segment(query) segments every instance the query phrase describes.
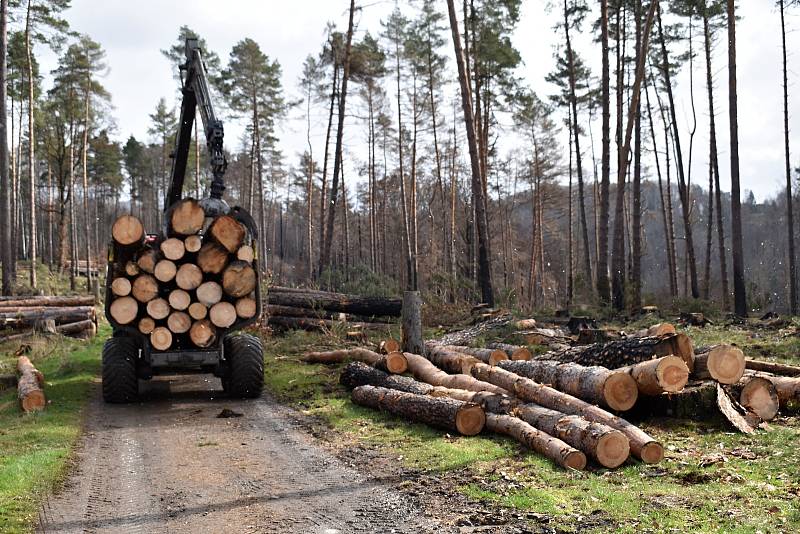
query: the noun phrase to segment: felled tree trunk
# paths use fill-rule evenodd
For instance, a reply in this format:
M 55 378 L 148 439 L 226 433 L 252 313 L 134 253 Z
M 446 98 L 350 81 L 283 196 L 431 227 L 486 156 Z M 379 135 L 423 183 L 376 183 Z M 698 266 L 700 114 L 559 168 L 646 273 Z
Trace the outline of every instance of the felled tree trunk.
M 513 360 L 521 360 L 525 361 L 530 360 L 532 355 L 530 351 L 527 347 L 503 343 L 490 343 L 487 347 L 494 349 L 499 349 L 505 351 L 508 357 Z
M 601 423 L 591 422 L 577 415 L 569 415 L 533 404 L 527 404 L 519 407 L 515 411 L 515 415 L 533 426 L 550 435 L 557 437 L 572 446 L 586 453 L 597 461 L 601 465 L 608 468 L 616 468 L 623 464 L 628 458 L 630 451 L 629 439 L 621 432 Z
M 17 371 L 19 375 L 17 384 L 18 398 L 21 409 L 25 412 L 40 411 L 46 407 L 46 397 L 43 389 L 44 385 L 44 376 L 33 365 L 27 356 L 19 356 L 17 363 Z
M 496 366 L 492 367 L 482 363 L 473 364 L 471 371 L 472 376 L 480 380 L 494 384 L 499 387 L 511 392 L 521 399 L 568 414 L 581 416 L 590 421 L 601 423 L 621 431 L 628 437 L 632 453 L 646 463 L 658 463 L 663 459 L 664 453 L 663 446 L 636 426 L 623 419 L 584 401 L 510 372 Z
M 768 380 L 774 385 L 781 405 L 784 406 L 791 402 L 800 402 L 800 377 L 791 377 L 779 376 L 753 371 L 746 371 L 745 376 L 755 376 L 764 378 Z
M 743 353 L 739 348 L 724 344 L 706 348 L 695 355 L 695 367 L 693 372 L 693 376 L 698 379 L 706 379 L 711 378 L 722 384 L 736 384 L 742 377 L 745 370 L 745 358 Z
M 655 396 L 667 392 L 673 393 L 682 390 L 689 380 L 689 371 L 684 361 L 676 356 L 665 356 L 656 359 L 643 362 L 618 369 L 618 371 L 628 373 L 635 380 L 640 394 L 648 396 Z
M 765 421 L 770 421 L 776 416 L 779 409 L 779 401 L 776 387 L 771 381 L 763 377 L 757 376 L 744 376 L 738 383 L 728 386 L 728 389 L 744 408 L 754 413 Z
M 670 323 L 659 323 L 635 332 L 630 337 L 656 337 L 674 334 L 677 333 L 675 326 Z
M 304 355 L 301 359 L 308 363 L 322 363 L 326 364 L 337 363 L 341 363 L 352 360 L 363 362 L 384 371 L 394 374 L 403 374 L 408 368 L 408 363 L 406 358 L 402 352 L 394 352 L 384 355 L 362 348 L 353 348 L 355 349 L 339 350 L 324 352 L 311 352 Z
M 404 353 L 408 363 L 408 369 L 416 379 L 435 386 L 441 386 L 456 389 L 462 389 L 470 391 L 484 391 L 501 394 L 509 394 L 506 390 L 492 384 L 478 380 L 469 375 L 463 374 L 449 374 L 438 368 L 430 361 L 421 356 L 408 353 Z
M 401 299 L 380 297 L 367 297 L 311 290 L 288 290 L 273 285 L 268 291 L 267 300 L 269 304 L 296 307 L 318 309 L 368 316 L 391 316 L 400 317 L 402 305 Z
M 0 309 L 0 326 L 10 326 L 19 327 L 34 326 L 38 323 L 48 320 L 53 320 L 58 324 L 70 323 L 88 319 L 95 317 L 95 310 L 94 306 L 76 306 L 72 307 L 57 307 L 47 308 L 40 310 L 29 311 L 7 312 Z
M 536 357 L 538 359 L 547 359 L 565 362 L 572 362 L 587 366 L 596 365 L 614 369 L 638 363 L 662 356 L 673 355 L 678 356 L 683 359 L 690 371 L 694 368 L 694 352 L 691 341 L 685 334 L 678 334 L 658 337 L 629 338 L 602 344 L 596 344 L 583 347 L 574 347 L 559 351 L 552 351 Z
M 426 358 L 437 367 L 449 373 L 458 374 L 468 374 L 470 365 L 476 362 L 481 362 L 473 356 L 454 351 L 443 345 L 428 340 L 425 344 Z
M 322 319 L 295 317 L 271 316 L 268 319 L 268 324 L 290 329 L 299 329 L 312 331 L 321 330 L 329 330 L 338 325 L 346 324 L 349 328 L 364 329 L 386 329 L 388 325 L 384 323 L 337 321 Z
M 442 349 L 472 356 L 489 365 L 496 365 L 498 362 L 509 359 L 505 351 L 498 349 L 476 348 L 464 346 L 450 345 L 440 345 L 433 342 L 428 342 L 425 346 L 437 346 Z
M 412 421 L 423 423 L 468 436 L 476 435 L 482 431 L 486 421 L 486 416 L 482 408 L 478 405 L 447 398 L 439 398 L 372 386 L 358 386 L 352 391 L 351 398 L 356 404 L 391 413 Z
M 586 465 L 586 455 L 559 439 L 537 429 L 519 418 L 507 415 L 486 414 L 486 428 L 493 432 L 510 436 L 527 447 L 545 456 L 560 466 L 577 470 L 583 470 Z
M 397 390 L 422 395 L 427 395 L 435 388 L 429 384 L 407 377 L 390 374 L 360 361 L 354 361 L 347 364 L 342 371 L 340 375 L 340 383 L 345 386 L 351 389 L 361 386 L 367 385 Z
M 0 300 L 0 313 L 5 312 L 7 308 L 24 307 L 28 306 L 39 307 L 62 307 L 85 306 L 94 306 L 95 302 L 94 297 L 91 296 L 79 297 L 41 296 L 37 297 L 15 297 L 5 300 Z
M 746 369 L 750 370 L 770 373 L 775 375 L 788 376 L 800 376 L 800 366 L 796 366 L 781 364 L 773 362 L 747 359 L 746 362 Z
M 465 329 L 445 335 L 436 341 L 444 345 L 469 345 L 479 337 L 484 336 L 490 332 L 504 328 L 513 320 L 510 315 L 503 315 L 482 322 Z
M 634 406 L 638 397 L 637 384 L 630 374 L 624 371 L 615 371 L 595 366 L 587 367 L 572 363 L 563 363 L 541 360 L 529 361 L 504 361 L 497 364 L 500 368 L 543 384 L 548 384 L 558 390 L 594 404 L 601 405 L 619 411 L 626 411 Z
M 440 386 L 434 386 L 427 394 L 438 397 L 447 397 L 480 405 L 487 413 L 502 414 L 510 414 L 519 404 L 519 400 L 513 397 L 506 395 L 482 391 L 478 392 L 448 388 Z

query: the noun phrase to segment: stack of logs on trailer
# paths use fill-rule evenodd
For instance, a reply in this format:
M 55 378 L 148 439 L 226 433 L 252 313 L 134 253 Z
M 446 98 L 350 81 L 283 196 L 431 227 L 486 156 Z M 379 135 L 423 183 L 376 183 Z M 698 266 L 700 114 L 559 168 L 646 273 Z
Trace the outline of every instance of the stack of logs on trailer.
M 216 216 L 205 229 L 206 215 L 200 203 L 192 199 L 183 199 L 166 212 L 167 227 L 166 236 L 146 236 L 141 220 L 131 215 L 123 215 L 116 220 L 112 228 L 112 243 L 109 255 L 108 314 L 114 326 L 131 327 L 149 338 L 151 347 L 156 350 L 206 348 L 214 346 L 229 328 L 237 328 L 258 314 L 256 259 L 254 237 L 244 224 L 231 215 Z
M 268 288 L 266 312 L 268 323 L 274 327 L 285 329 L 323 330 L 332 328 L 336 322 L 347 322 L 348 327 L 358 329 L 384 328 L 391 324 L 378 319 L 382 317 L 400 317 L 402 304 L 401 299 L 386 297 L 369 297 L 308 289 L 271 286 Z
M 0 329 L 7 332 L 0 337 L 0 341 L 7 341 L 21 339 L 37 332 L 59 333 L 73 337 L 85 338 L 93 336 L 97 329 L 97 322 L 94 296 L 13 296 L 11 297 L 0 297 Z
M 311 363 L 348 363 L 341 372 L 340 382 L 353 390 L 351 398 L 356 403 L 467 436 L 486 430 L 507 435 L 564 467 L 583 470 L 589 458 L 606 469 L 620 467 L 630 456 L 651 464 L 663 460 L 664 445 L 618 414 L 641 420 L 653 415 L 702 417 L 721 415 L 740 431 L 751 433 L 763 422 L 773 419 L 782 405 L 800 401 L 800 368 L 746 359 L 741 350 L 728 344 L 695 349 L 690 338 L 667 323 L 611 341 L 564 348 L 562 336 L 550 351 L 533 356 L 532 347 L 495 343 L 485 348 L 451 344 L 456 340 L 465 341 L 474 336 L 468 334 L 426 342 L 424 354 L 401 352 L 396 340 L 383 341 L 377 350 L 351 349 L 305 354 L 304 361 Z M 691 404 L 695 409 L 690 413 L 684 409 Z

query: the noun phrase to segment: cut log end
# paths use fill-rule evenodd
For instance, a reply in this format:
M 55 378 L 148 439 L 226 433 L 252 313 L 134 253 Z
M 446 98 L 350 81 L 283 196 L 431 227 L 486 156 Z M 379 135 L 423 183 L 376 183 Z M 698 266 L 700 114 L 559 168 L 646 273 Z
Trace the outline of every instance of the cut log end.
M 138 326 L 139 331 L 143 334 L 148 335 L 152 333 L 155 328 L 155 322 L 153 318 L 149 317 L 145 317 L 140 320 Z
M 196 292 L 197 300 L 209 308 L 220 301 L 222 297 L 222 287 L 216 282 L 210 281 L 202 284 L 197 288 Z
M 610 408 L 617 411 L 626 411 L 631 409 L 635 404 L 638 398 L 638 387 L 634 378 L 626 373 L 620 372 L 611 374 L 605 382 L 603 388 L 603 397 Z
M 167 300 L 162 298 L 156 298 L 147 303 L 146 309 L 149 316 L 155 320 L 160 320 L 166 318 L 170 312 L 170 306 Z
M 585 454 L 580 451 L 575 450 L 567 452 L 564 458 L 564 467 L 571 469 L 580 471 L 584 470 L 587 464 L 587 459 Z
M 150 342 L 154 349 L 161 350 L 167 350 L 172 344 L 172 334 L 168 328 L 164 327 L 156 327 L 150 335 Z
M 253 292 L 257 282 L 256 273 L 250 264 L 243 261 L 237 260 L 232 262 L 224 271 L 222 281 L 223 288 L 225 293 L 235 298 L 243 297 Z
M 246 232 L 244 226 L 231 216 L 223 215 L 214 220 L 206 233 L 226 249 L 229 253 L 236 253 L 243 243 Z
M 222 328 L 228 328 L 234 323 L 237 317 L 235 306 L 227 302 L 219 302 L 212 306 L 209 312 L 209 320 L 216 326 Z
M 111 284 L 111 289 L 113 294 L 117 296 L 122 297 L 129 295 L 131 291 L 132 287 L 131 282 L 126 278 L 120 277 L 114 279 Z
M 190 294 L 186 291 L 182 289 L 176 289 L 171 291 L 168 297 L 169 304 L 173 309 L 178 311 L 182 311 L 187 309 L 191 303 L 191 298 Z
M 191 263 L 187 263 L 180 266 L 175 276 L 176 284 L 178 287 L 184 290 L 191 290 L 195 289 L 201 285 L 203 281 L 203 273 L 199 267 Z
M 188 311 L 189 315 L 195 320 L 201 320 L 206 318 L 208 313 L 208 308 L 203 304 L 199 302 L 195 302 L 189 305 Z M 237 305 L 237 313 L 238 311 L 238 303 Z
M 711 350 L 708 355 L 707 364 L 708 371 L 711 377 L 723 384 L 735 384 L 742 378 L 746 366 L 744 353 L 739 348 L 728 345 L 719 345 Z
M 203 348 L 207 347 L 213 344 L 216 339 L 216 330 L 209 320 L 204 319 L 196 322 L 192 325 L 189 334 L 191 341 L 197 346 Z
M 192 253 L 198 252 L 202 246 L 202 240 L 200 236 L 196 235 L 189 235 L 184 241 L 184 246 L 187 252 Z
M 498 362 L 508 360 L 508 355 L 503 350 L 497 349 L 493 349 L 489 357 L 489 365 L 495 366 Z
M 766 421 L 772 420 L 777 414 L 779 407 L 779 401 L 775 386 L 768 379 L 761 377 L 750 377 L 742 388 L 740 395 L 739 402 L 743 407 L 759 416 L 762 419 Z
M 681 391 L 687 383 L 689 378 L 689 370 L 684 360 L 676 356 L 668 356 L 661 359 L 656 370 L 656 374 L 659 384 L 665 392 L 673 393 Z
M 25 412 L 43 411 L 47 403 L 45 393 L 41 390 L 34 390 L 29 392 L 22 398 L 20 398 L 20 407 Z
M 226 248 L 216 243 L 208 242 L 203 245 L 197 255 L 197 263 L 203 272 L 213 274 L 217 274 L 221 273 L 227 264 L 229 257 Z
M 155 264 L 154 275 L 157 280 L 165 283 L 170 281 L 176 276 L 177 268 L 174 262 L 170 260 L 164 259 Z
M 158 282 L 154 277 L 148 274 L 142 274 L 135 279 L 132 285 L 131 295 L 139 302 L 146 303 L 157 297 L 158 292 Z
M 255 256 L 254 247 L 248 245 L 244 245 L 238 249 L 237 254 L 237 259 L 243 261 L 250 263 L 254 262 Z
M 162 252 L 167 259 L 174 261 L 180 260 L 185 254 L 185 246 L 182 240 L 175 238 L 170 238 L 163 241 L 160 246 Z
M 629 439 L 621 431 L 615 430 L 605 434 L 598 439 L 596 451 L 596 457 L 598 462 L 603 466 L 607 468 L 616 468 L 623 464 L 629 456 L 630 450 Z
M 142 242 L 145 234 L 142 222 L 137 218 L 131 215 L 121 215 L 114 223 L 112 227 L 112 236 L 115 242 L 123 246 L 130 246 Z
M 399 342 L 394 339 L 391 338 L 381 341 L 379 348 L 380 352 L 385 353 L 390 353 L 400 351 L 401 347 Z
M 192 326 L 192 321 L 189 315 L 183 312 L 176 311 L 170 314 L 167 321 L 167 325 L 170 331 L 176 334 L 180 334 L 188 332 Z
M 203 226 L 205 218 L 205 213 L 199 202 L 193 199 L 182 199 L 179 203 L 172 211 L 170 215 L 171 231 L 176 234 L 183 235 L 195 234 L 201 230 Z
M 109 309 L 109 312 L 112 318 L 119 324 L 124 325 L 131 323 L 136 317 L 138 313 L 138 302 L 133 297 L 126 296 L 117 299 L 113 301 Z
M 662 461 L 664 457 L 664 447 L 659 442 L 651 441 L 642 446 L 640 457 L 643 462 L 647 464 L 656 464 Z
M 467 436 L 473 436 L 479 434 L 483 429 L 486 422 L 486 418 L 484 410 L 480 406 L 473 404 L 466 404 L 458 410 L 456 417 L 456 427 L 461 434 Z
M 530 351 L 527 347 L 519 347 L 512 352 L 511 359 L 521 361 L 527 361 L 531 359 L 532 355 Z
M 402 352 L 396 351 L 388 353 L 385 357 L 385 364 L 388 371 L 393 374 L 401 374 L 406 372 L 408 368 L 408 361 Z

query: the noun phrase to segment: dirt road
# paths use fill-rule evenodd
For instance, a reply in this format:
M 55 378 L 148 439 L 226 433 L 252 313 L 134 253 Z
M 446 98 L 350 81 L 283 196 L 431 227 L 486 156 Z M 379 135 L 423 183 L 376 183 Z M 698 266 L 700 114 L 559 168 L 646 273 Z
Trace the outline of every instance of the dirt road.
M 224 398 L 217 379 L 199 376 L 160 378 L 146 384 L 142 404 L 114 406 L 102 404 L 98 391 L 89 406 L 86 431 L 77 452 L 76 467 L 62 491 L 45 507 L 41 532 L 176 532 L 343 533 L 350 532 L 413 533 L 446 531 L 429 522 L 403 494 L 393 489 L 391 484 L 358 473 L 318 446 L 293 411 L 267 398 L 254 401 L 232 401 Z M 243 414 L 239 417 L 217 418 L 224 408 Z

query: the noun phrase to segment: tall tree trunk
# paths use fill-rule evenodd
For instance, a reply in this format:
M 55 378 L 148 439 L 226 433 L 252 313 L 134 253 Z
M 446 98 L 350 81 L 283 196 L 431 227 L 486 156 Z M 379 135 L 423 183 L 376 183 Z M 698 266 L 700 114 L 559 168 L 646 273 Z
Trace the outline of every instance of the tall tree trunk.
M 742 318 L 747 316 L 747 303 L 744 270 L 740 192 L 739 156 L 738 149 L 738 106 L 737 83 L 735 14 L 735 0 L 727 0 L 727 11 L 729 75 L 729 102 L 731 178 L 731 211 L 732 233 L 733 263 L 734 301 L 735 313 Z
M 69 195 L 70 199 L 69 206 L 70 254 L 70 289 L 74 291 L 76 288 L 77 266 L 77 241 L 75 207 L 75 190 L 74 167 L 74 139 L 72 125 L 70 127 L 69 170 Z
M 597 292 L 601 302 L 610 303 L 610 288 L 608 274 L 608 236 L 610 208 L 610 89 L 609 54 L 608 0 L 601 0 L 601 30 L 602 64 L 602 151 L 599 222 L 598 239 L 597 282 Z
M 564 0 L 564 25 L 567 53 L 569 79 L 571 114 L 572 123 L 571 127 L 575 148 L 576 165 L 580 216 L 581 220 L 581 231 L 583 243 L 583 259 L 585 275 L 588 280 L 592 280 L 592 275 L 589 237 L 585 205 L 585 197 L 582 164 L 582 157 L 580 149 L 580 130 L 578 124 L 576 85 L 574 58 L 571 44 L 570 33 L 569 13 L 567 0 Z
M 87 263 L 86 273 L 87 293 L 92 293 L 91 260 L 91 255 L 92 247 L 91 243 L 89 201 L 88 164 L 88 152 L 90 117 L 90 97 L 91 99 L 90 86 L 91 80 L 87 79 L 87 84 L 85 96 L 83 144 L 82 158 L 83 184 L 84 229 L 86 242 L 85 248 Z
M 652 17 L 649 18 L 649 24 L 645 24 L 645 34 L 643 34 L 641 26 L 642 22 L 642 1 L 638 0 L 636 4 L 636 45 L 639 56 L 640 65 L 635 82 L 638 86 L 634 88 L 635 115 L 634 132 L 634 167 L 632 207 L 633 211 L 632 220 L 632 273 L 631 277 L 632 289 L 631 295 L 632 305 L 634 309 L 641 306 L 641 294 L 642 290 L 641 273 L 642 245 L 642 224 L 641 187 L 641 153 L 642 149 L 641 104 L 641 85 L 644 81 L 645 71 L 645 64 L 648 50 L 650 31 L 652 24 Z
M 417 146 L 418 124 L 417 99 L 417 77 L 416 68 L 412 67 L 414 71 L 413 75 L 412 94 L 412 145 L 411 150 L 410 189 L 410 214 L 412 265 L 412 282 L 410 289 L 414 291 L 419 290 L 418 271 L 418 258 L 419 254 L 418 233 L 417 185 Z
M 327 234 L 320 260 L 319 273 L 327 266 L 330 258 L 335 218 L 335 207 L 337 199 L 339 173 L 341 165 L 342 146 L 347 86 L 350 70 L 350 59 L 353 29 L 353 21 L 355 8 L 354 0 L 350 1 L 349 18 L 344 63 L 341 91 L 339 99 L 339 110 L 336 147 L 334 155 L 334 165 L 331 190 L 331 208 L 328 214 L 326 233 Z
M 483 301 L 490 306 L 494 306 L 494 300 L 488 252 L 488 230 L 486 222 L 486 207 L 483 189 L 480 163 L 473 112 L 472 98 L 466 71 L 464 58 L 453 0 L 447 0 L 450 23 L 459 77 L 461 96 L 472 170 L 472 189 L 475 206 L 478 240 L 479 271 L 478 279 Z
M 53 227 L 53 213 L 54 209 L 53 194 L 52 171 L 50 162 L 48 158 L 47 165 L 47 182 L 48 186 L 47 201 L 48 208 L 47 213 L 48 250 L 48 265 L 52 271 L 54 264 L 54 250 Z
M 306 196 L 306 256 L 307 276 L 310 281 L 313 277 L 313 183 L 314 171 L 313 148 L 311 141 L 311 119 L 310 115 L 311 105 L 311 89 L 309 86 L 307 97 L 307 108 L 306 113 L 307 125 L 308 164 L 307 173 Z
M 787 222 L 789 266 L 790 310 L 792 315 L 797 315 L 798 308 L 797 279 L 793 214 L 793 203 L 790 158 L 788 95 L 787 62 L 786 35 L 784 12 L 784 0 L 779 0 L 781 27 L 782 49 L 783 99 L 784 109 L 784 138 L 786 181 Z
M 6 104 L 7 98 L 7 63 L 8 41 L 7 29 L 8 23 L 8 0 L 0 0 L 0 102 L 3 102 L 0 106 L 0 226 L 0 258 L 2 258 L 2 295 L 10 295 L 13 290 L 14 283 L 10 266 L 13 261 L 13 252 L 11 248 L 11 208 L 9 191 L 10 187 L 8 136 L 8 120 Z
M 680 136 L 674 99 L 672 89 L 669 61 L 661 17 L 660 7 L 657 11 L 659 37 L 661 42 L 662 64 L 661 68 L 664 78 L 672 124 L 672 129 L 674 140 L 674 146 L 676 154 L 676 164 L 678 172 L 678 186 L 682 209 L 682 217 L 686 242 L 686 248 L 688 268 L 691 286 L 691 293 L 693 298 L 699 298 L 699 292 L 691 220 L 691 209 L 688 186 L 685 178 L 682 151 L 680 143 Z
M 28 89 L 28 133 L 29 137 L 28 150 L 30 201 L 30 282 L 32 289 L 37 288 L 36 257 L 37 252 L 36 241 L 37 236 L 36 215 L 36 168 L 35 151 L 34 96 L 34 86 L 31 41 L 32 22 L 31 17 L 32 0 L 28 0 L 25 31 Z
M 568 194 L 568 253 L 566 275 L 567 308 L 571 305 L 574 294 L 574 286 L 573 269 L 574 265 L 573 250 L 573 243 L 574 239 L 573 232 L 573 155 L 572 140 L 574 124 L 573 123 L 570 109 L 569 116 L 569 134 L 570 138 L 569 149 L 569 171 Z M 587 279 L 591 280 L 591 276 Z
M 319 233 L 319 256 L 321 259 L 323 251 L 324 245 L 326 240 L 325 231 L 326 226 L 325 221 L 327 198 L 327 179 L 330 138 L 337 94 L 338 82 L 338 70 L 339 66 L 334 53 L 333 70 L 333 78 L 330 98 L 328 123 L 326 133 L 322 178 L 320 190 L 320 203 L 319 224 L 320 228 Z M 331 38 L 331 45 L 333 50 L 333 42 Z

